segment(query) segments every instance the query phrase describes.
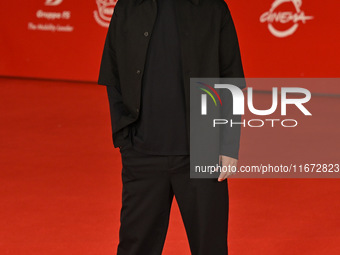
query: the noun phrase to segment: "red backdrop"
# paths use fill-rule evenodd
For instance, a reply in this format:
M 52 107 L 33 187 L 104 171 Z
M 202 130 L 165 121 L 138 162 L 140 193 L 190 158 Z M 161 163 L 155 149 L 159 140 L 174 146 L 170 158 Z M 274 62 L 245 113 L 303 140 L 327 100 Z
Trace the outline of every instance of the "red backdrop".
M 0 8 L 1 33 L 0 42 L 0 75 L 4 76 L 27 77 L 87 81 L 97 81 L 101 54 L 109 20 L 116 0 L 37 0 L 33 1 L 21 0 L 15 1 L 0 1 Z M 238 32 L 245 72 L 247 77 L 338 77 L 339 63 L 339 51 L 338 46 L 339 32 L 339 0 L 314 1 L 308 0 L 227 0 Z M 339 86 L 331 86 L 312 86 L 308 88 L 313 92 L 340 94 Z M 271 89 L 264 86 L 256 89 Z

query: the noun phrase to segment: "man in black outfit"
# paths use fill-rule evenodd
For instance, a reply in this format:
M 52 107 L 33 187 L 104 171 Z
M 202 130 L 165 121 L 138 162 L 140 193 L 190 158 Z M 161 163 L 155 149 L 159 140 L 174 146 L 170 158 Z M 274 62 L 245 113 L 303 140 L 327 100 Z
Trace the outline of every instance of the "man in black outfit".
M 218 179 L 190 179 L 189 122 L 189 77 L 244 77 L 236 32 L 228 7 L 223 0 L 118 0 L 111 20 L 104 47 L 98 83 L 106 86 L 110 105 L 113 145 L 120 148 L 122 160 L 122 179 L 123 185 L 120 236 L 117 255 L 161 255 L 167 230 L 171 205 L 174 195 L 178 203 L 187 234 L 192 255 L 228 255 L 227 242 L 229 200 L 227 178 L 230 173 L 222 173 Z M 240 138 L 238 133 L 223 146 L 224 150 L 220 152 L 223 165 L 237 165 Z

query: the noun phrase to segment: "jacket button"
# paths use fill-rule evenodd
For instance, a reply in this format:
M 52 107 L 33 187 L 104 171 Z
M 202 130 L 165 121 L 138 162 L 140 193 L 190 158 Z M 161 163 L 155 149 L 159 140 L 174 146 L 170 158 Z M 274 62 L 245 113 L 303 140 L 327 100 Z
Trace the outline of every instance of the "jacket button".
M 138 109 L 137 107 L 136 112 L 139 113 L 139 108 Z
M 139 74 L 142 72 L 139 70 L 137 70 L 136 73 Z
M 150 34 L 147 32 L 148 31 L 144 32 L 144 36 L 146 37 Z

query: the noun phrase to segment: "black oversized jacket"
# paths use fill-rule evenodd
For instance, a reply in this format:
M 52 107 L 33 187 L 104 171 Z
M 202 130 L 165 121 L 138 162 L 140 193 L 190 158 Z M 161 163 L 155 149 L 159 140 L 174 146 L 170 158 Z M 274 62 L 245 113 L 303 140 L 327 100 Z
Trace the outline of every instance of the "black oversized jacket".
M 106 38 L 101 63 L 98 84 L 107 86 L 110 104 L 113 141 L 115 147 L 119 147 L 123 139 L 128 133 L 128 125 L 134 122 L 138 119 L 141 100 L 142 79 L 145 63 L 148 45 L 157 13 L 157 0 L 118 0 L 115 7 Z M 190 77 L 244 77 L 237 36 L 228 6 L 223 0 L 174 0 L 179 30 L 184 90 L 185 94 L 187 123 L 186 123 L 188 135 L 190 130 L 190 94 L 189 90 L 190 82 Z M 228 138 L 228 148 L 223 154 L 234 158 L 238 157 L 239 132 Z

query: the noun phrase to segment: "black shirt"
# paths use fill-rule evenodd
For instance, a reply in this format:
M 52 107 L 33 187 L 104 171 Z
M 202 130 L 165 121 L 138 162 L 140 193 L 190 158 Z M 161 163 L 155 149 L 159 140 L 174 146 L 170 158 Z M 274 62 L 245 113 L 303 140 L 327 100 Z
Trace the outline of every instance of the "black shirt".
M 150 40 L 147 55 L 142 82 L 142 99 L 139 120 L 132 126 L 132 141 L 135 149 L 148 153 L 163 155 L 189 155 L 189 146 L 187 136 L 185 114 L 185 101 L 181 62 L 179 37 L 176 20 L 174 0 L 157 0 L 157 16 Z

